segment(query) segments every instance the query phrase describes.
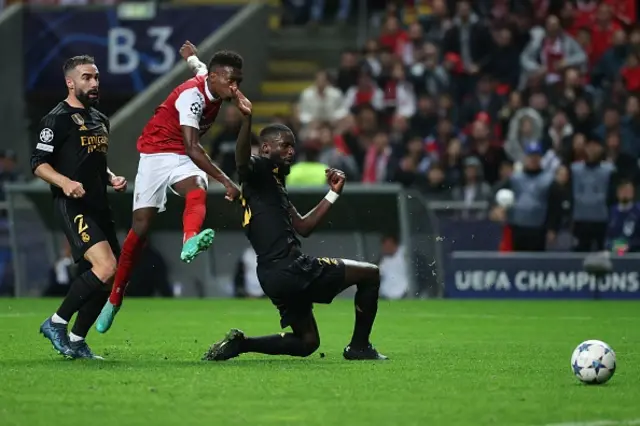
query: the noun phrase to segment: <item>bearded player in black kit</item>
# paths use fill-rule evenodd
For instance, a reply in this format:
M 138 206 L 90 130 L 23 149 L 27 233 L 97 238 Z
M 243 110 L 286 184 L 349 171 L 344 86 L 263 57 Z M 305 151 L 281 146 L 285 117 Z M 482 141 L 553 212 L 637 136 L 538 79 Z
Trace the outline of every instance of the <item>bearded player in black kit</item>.
M 280 312 L 282 329 L 291 326 L 292 332 L 260 337 L 247 337 L 241 330 L 233 329 L 220 341 L 212 346 L 202 359 L 216 361 L 228 360 L 244 353 L 256 353 L 305 357 L 314 353 L 320 345 L 320 337 L 312 309 L 314 303 L 329 304 L 340 292 L 353 285 L 358 286 L 355 298 L 355 325 L 351 341 L 342 353 L 346 360 L 387 360 L 370 343 L 369 338 L 377 312 L 380 277 L 378 267 L 372 264 L 343 259 L 310 257 L 302 253 L 297 234 L 308 238 L 341 194 L 345 181 L 344 173 L 335 169 L 327 169 L 326 174 L 331 189 L 322 201 L 305 216 L 301 216 L 290 202 L 284 182 L 294 157 L 295 136 L 288 127 L 278 124 L 269 125 L 260 132 L 260 155 L 251 156 L 251 103 L 238 91 L 234 101 L 244 116 L 236 147 L 236 163 L 242 186 L 241 200 L 244 210 L 242 225 L 257 255 L 257 274 L 263 290 Z
M 107 165 L 110 126 L 109 119 L 95 108 L 99 98 L 99 72 L 92 57 L 84 55 L 68 59 L 62 67 L 69 95 L 41 120 L 37 142 L 31 158 L 31 165 L 34 175 L 50 184 L 53 197 L 53 214 L 69 241 L 75 262 L 79 263 L 79 275 L 71 284 L 67 295 L 57 311 L 41 325 L 40 331 L 52 344 L 55 350 L 69 358 L 102 359 L 92 352 L 84 339 L 98 316 L 108 297 L 120 249 L 107 197 L 107 186 L 111 186 L 117 191 L 125 191 L 127 184 L 126 179 L 111 172 Z M 67 326 L 77 312 L 76 318 L 70 333 Z

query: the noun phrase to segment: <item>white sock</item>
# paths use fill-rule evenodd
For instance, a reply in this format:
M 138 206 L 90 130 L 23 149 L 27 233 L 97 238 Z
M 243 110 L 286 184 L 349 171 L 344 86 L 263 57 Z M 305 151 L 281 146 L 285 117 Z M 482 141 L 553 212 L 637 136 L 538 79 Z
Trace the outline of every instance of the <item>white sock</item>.
M 74 334 L 75 333 L 69 333 L 69 338 L 71 342 L 76 342 L 84 340 L 84 337 L 79 336 Z
M 68 321 L 67 321 L 62 318 L 56 313 L 53 313 L 55 314 L 51 317 L 51 321 L 54 323 L 63 324 L 67 325 L 68 323 Z

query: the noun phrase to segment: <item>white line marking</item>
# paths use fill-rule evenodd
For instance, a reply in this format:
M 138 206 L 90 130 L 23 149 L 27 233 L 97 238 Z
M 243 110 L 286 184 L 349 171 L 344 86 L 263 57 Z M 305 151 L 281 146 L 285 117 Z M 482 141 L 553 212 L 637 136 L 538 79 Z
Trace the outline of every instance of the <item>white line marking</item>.
M 36 314 L 37 313 L 30 312 L 27 312 L 23 313 L 0 313 L 0 318 L 17 318 L 35 316 Z
M 619 420 L 601 420 L 581 422 L 572 422 L 558 423 L 546 424 L 543 426 L 625 426 L 640 425 L 640 417 L 639 419 Z

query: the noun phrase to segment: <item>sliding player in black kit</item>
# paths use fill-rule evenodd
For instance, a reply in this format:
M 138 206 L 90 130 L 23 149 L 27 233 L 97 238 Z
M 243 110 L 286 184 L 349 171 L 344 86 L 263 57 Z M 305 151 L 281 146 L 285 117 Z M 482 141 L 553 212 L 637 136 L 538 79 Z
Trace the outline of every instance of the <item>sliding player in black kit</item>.
M 222 361 L 250 352 L 272 355 L 309 356 L 317 350 L 320 344 L 320 337 L 312 309 L 314 303 L 329 304 L 340 292 L 353 285 L 358 286 L 355 298 L 355 326 L 350 344 L 344 349 L 343 356 L 349 360 L 386 360 L 370 343 L 369 338 L 377 312 L 380 277 L 378 267 L 372 264 L 342 259 L 310 257 L 302 253 L 297 234 L 306 237 L 310 235 L 340 195 L 345 181 L 344 173 L 334 169 L 327 169 L 327 176 L 331 189 L 325 198 L 307 215 L 301 216 L 290 202 L 284 182 L 294 156 L 295 137 L 287 126 L 276 124 L 268 126 L 260 133 L 260 156 L 251 156 L 251 103 L 238 91 L 235 102 L 244 116 L 236 147 L 236 161 L 242 187 L 243 220 L 242 224 L 257 255 L 257 274 L 262 288 L 280 312 L 282 329 L 291 326 L 292 332 L 260 337 L 246 337 L 242 331 L 235 329 L 230 330 L 224 339 L 214 344 L 204 356 L 205 360 Z
M 116 271 L 116 259 L 120 250 L 107 197 L 107 185 L 118 191 L 125 191 L 127 183 L 124 178 L 113 174 L 107 167 L 107 156 L 110 124 L 107 117 L 94 108 L 99 98 L 99 72 L 92 57 L 78 56 L 66 60 L 63 69 L 69 95 L 41 120 L 37 144 L 31 158 L 31 166 L 34 174 L 51 185 L 54 215 L 70 244 L 75 262 L 79 263 L 79 276 L 71 283 L 68 294 L 57 311 L 41 325 L 40 331 L 52 344 L 55 349 L 65 357 L 101 359 L 92 352 L 85 341 L 85 337 L 98 316 L 109 295 L 111 282 Z M 72 316 L 78 314 L 69 335 L 67 329 Z

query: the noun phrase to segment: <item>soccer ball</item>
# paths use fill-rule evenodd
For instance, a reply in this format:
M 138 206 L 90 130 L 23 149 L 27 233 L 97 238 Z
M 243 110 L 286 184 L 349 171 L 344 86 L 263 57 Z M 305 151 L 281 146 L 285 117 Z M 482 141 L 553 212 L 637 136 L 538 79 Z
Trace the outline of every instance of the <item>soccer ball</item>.
M 515 195 L 512 190 L 503 188 L 496 192 L 496 203 L 501 207 L 506 208 L 510 208 L 514 204 L 515 200 Z
M 588 384 L 601 384 L 605 383 L 614 375 L 616 367 L 616 355 L 609 345 L 599 340 L 587 340 L 579 345 L 574 351 L 571 358 L 571 365 L 574 375 L 582 382 Z

